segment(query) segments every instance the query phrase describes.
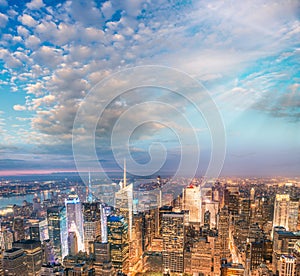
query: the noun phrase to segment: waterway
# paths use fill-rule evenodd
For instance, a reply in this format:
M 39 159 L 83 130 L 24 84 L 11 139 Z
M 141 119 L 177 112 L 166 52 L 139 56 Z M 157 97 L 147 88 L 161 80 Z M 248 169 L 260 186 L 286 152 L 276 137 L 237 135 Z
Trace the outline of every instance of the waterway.
M 22 205 L 25 199 L 28 202 L 32 203 L 32 201 L 35 196 L 35 194 L 25 194 L 27 195 L 22 195 L 7 197 L 0 197 L 0 209 L 6 208 L 7 206 L 11 206 L 15 204 L 18 205 Z M 41 192 L 37 193 L 38 197 L 39 197 L 42 199 L 47 199 L 49 195 L 49 193 L 50 192 L 46 191 L 42 193 Z

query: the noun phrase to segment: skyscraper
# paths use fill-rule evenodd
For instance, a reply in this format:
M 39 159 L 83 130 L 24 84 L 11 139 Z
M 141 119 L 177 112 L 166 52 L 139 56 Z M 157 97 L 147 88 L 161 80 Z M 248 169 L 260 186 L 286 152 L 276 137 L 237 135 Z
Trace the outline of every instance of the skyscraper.
M 23 249 L 21 248 L 13 248 L 8 250 L 4 251 L 3 256 L 3 265 L 4 275 L 25 276 L 29 275 L 27 273 L 26 255 Z
M 14 241 L 16 241 L 20 240 L 25 239 L 25 235 L 24 220 L 22 217 L 16 217 L 15 219 L 14 217 L 13 225 L 14 237 Z
M 287 256 L 291 255 L 294 250 L 295 245 L 300 239 L 300 235 L 299 233 L 281 230 L 276 230 L 276 228 L 274 232 L 273 247 L 272 268 L 274 274 L 279 273 L 280 269 L 280 259 L 283 255 Z
M 12 245 L 16 248 L 22 248 L 26 254 L 27 274 L 29 276 L 35 276 L 40 275 L 40 273 L 42 265 L 42 253 L 41 242 L 36 240 L 23 240 L 21 241 L 16 242 Z
M 200 224 L 201 222 L 201 214 L 202 216 L 201 207 L 201 195 L 200 186 L 195 186 L 191 184 L 191 185 L 184 189 L 183 194 L 183 210 L 188 210 L 189 212 L 189 222 L 197 223 Z
M 111 257 L 110 244 L 106 242 L 106 243 L 101 242 L 96 240 L 94 243 L 94 253 L 95 259 L 94 263 L 95 275 L 98 276 L 109 276 L 114 275 L 114 269 L 112 266 Z
M 83 220 L 83 216 L 82 212 L 81 203 L 78 196 L 73 192 L 72 192 L 65 201 L 67 216 L 67 226 L 68 232 L 75 232 L 76 234 L 78 249 L 78 251 L 83 251 L 85 250 L 84 243 L 84 239 Z
M 291 231 L 296 231 L 297 229 L 298 220 L 299 200 L 291 200 L 289 194 L 277 194 L 275 199 L 274 210 L 273 227 L 279 226 L 283 226 L 286 230 Z
M 128 225 L 125 220 L 122 216 L 116 216 L 110 215 L 107 220 L 108 236 L 108 241 L 111 246 L 111 257 L 112 263 L 116 270 L 119 270 L 123 272 L 128 272 L 129 266 L 128 268 L 129 262 L 129 255 L 128 232 Z
M 98 202 L 90 202 L 82 204 L 83 216 L 84 240 L 84 244 L 85 250 L 89 255 L 89 249 L 90 245 L 97 237 L 101 235 L 101 216 L 100 209 L 101 211 L 100 203 Z
M 53 244 L 54 251 L 57 257 L 61 260 L 67 255 L 68 255 L 68 234 L 67 227 L 66 212 L 66 208 L 63 206 L 55 206 L 47 209 L 48 228 L 49 230 L 49 237 Z
M 229 248 L 229 215 L 227 207 L 223 207 L 220 212 L 219 214 L 218 229 L 218 237 L 220 244 L 220 254 L 221 258 L 230 259 L 231 255 Z
M 119 215 L 123 216 L 123 217 L 126 221 L 128 225 L 128 238 L 130 242 L 132 239 L 132 234 L 133 214 L 133 185 L 132 183 L 126 186 L 125 186 L 121 189 L 115 194 L 115 206 L 119 211 Z
M 184 229 L 185 213 L 183 212 L 178 213 L 174 212 L 167 213 L 162 213 L 162 227 L 163 249 L 163 268 L 164 272 L 171 272 L 184 273 Z
M 290 255 L 283 255 L 280 257 L 279 266 L 279 276 L 297 276 L 296 273 L 296 258 Z

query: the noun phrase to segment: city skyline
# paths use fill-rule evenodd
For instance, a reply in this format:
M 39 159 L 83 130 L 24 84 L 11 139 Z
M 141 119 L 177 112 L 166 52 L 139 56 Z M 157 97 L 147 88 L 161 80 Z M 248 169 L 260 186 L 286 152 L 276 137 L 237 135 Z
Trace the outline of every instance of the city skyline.
M 0 0 L 1 47 L 0 51 L 1 65 L 0 136 L 0 175 L 63 172 L 76 172 L 72 149 L 73 121 L 81 102 L 98 82 L 120 71 L 137 66 L 155 65 L 173 68 L 183 72 L 203 85 L 215 103 L 223 120 L 226 136 L 226 157 L 221 175 L 246 176 L 299 176 L 300 153 L 299 124 L 300 105 L 299 92 L 299 43 L 300 29 L 299 12 L 300 6 L 298 1 L 249 1 L 238 3 L 230 3 L 195 1 L 110 1 L 52 1 L 48 0 L 12 1 Z M 172 132 L 179 124 L 176 117 L 163 109 L 153 110 L 153 106 L 145 106 L 138 116 L 129 116 L 124 127 L 120 129 L 120 138 L 126 131 L 126 126 L 135 125 L 137 117 L 149 118 L 155 121 L 136 128 L 129 143 L 134 159 L 143 164 L 149 161 L 148 149 L 152 142 L 162 142 L 168 153 L 166 167 L 161 169 L 171 173 L 178 166 L 180 142 Z M 193 123 L 197 124 L 192 108 L 177 98 L 164 93 L 163 89 L 145 89 L 136 97 L 125 93 L 119 97 L 106 109 L 107 115 L 103 117 L 103 126 L 114 124 L 122 112 L 138 103 L 158 101 L 170 104 L 178 109 Z M 97 154 L 105 170 L 113 172 L 123 171 L 114 160 L 110 143 L 110 132 L 104 126 Z M 211 147 L 208 127 L 202 117 L 197 134 L 200 138 L 201 153 L 199 175 L 203 174 L 209 159 Z M 166 128 L 161 122 L 173 120 L 174 128 Z M 191 93 L 188 89 L 181 93 Z M 177 81 L 170 77 L 169 82 Z M 83 147 L 86 141 L 83 134 Z

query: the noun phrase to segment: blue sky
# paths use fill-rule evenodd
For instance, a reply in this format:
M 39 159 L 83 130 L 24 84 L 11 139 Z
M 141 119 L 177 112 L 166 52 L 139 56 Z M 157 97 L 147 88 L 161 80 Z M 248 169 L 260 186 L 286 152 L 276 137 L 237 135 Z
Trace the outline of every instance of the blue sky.
M 71 171 L 75 169 L 72 151 L 72 136 L 73 122 L 80 103 L 92 88 L 100 81 L 121 70 L 135 66 L 160 65 L 175 68 L 186 73 L 204 85 L 217 105 L 223 118 L 227 139 L 227 151 L 222 175 L 299 175 L 300 163 L 300 72 L 299 68 L 300 54 L 300 1 L 168 1 L 164 0 L 96 1 L 12 1 L 0 0 L 0 64 L 1 68 L 0 123 L 0 173 L 5 174 L 21 171 Z M 172 131 L 157 124 L 141 127 L 132 135 L 131 146 L 134 150 L 133 155 L 138 162 L 145 163 L 149 158 L 147 150 L 151 142 L 163 142 L 169 153 L 166 169 L 172 170 L 178 163 L 178 142 Z M 141 102 L 159 99 L 181 108 L 181 101 L 166 94 L 162 97 L 161 92 L 145 91 L 140 97 L 122 95 L 108 110 L 103 124 L 110 126 L 127 107 Z M 117 166 L 112 157 L 109 128 L 103 128 L 105 132 L 99 132 L 99 157 L 107 170 L 116 170 Z M 205 129 L 202 133 L 203 163 L 207 163 L 211 146 Z M 141 117 L 149 118 L 153 117 L 153 108 L 144 109 Z M 169 121 L 171 115 L 163 111 L 154 118 Z M 184 106 L 182 113 L 195 120 L 189 106 Z M 128 117 L 128 125 L 136 124 L 136 117 Z M 82 145 L 86 142 L 83 134 Z

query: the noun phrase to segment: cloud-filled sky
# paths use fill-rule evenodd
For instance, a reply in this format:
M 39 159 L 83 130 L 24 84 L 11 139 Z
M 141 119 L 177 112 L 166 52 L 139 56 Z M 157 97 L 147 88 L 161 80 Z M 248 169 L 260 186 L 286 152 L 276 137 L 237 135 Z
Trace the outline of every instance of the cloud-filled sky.
M 62 1 L 45 0 L 17 1 L 0 0 L 0 57 L 1 61 L 0 128 L 0 174 L 7 174 L 18 171 L 26 172 L 49 171 L 75 171 L 72 150 L 72 132 L 75 115 L 84 98 L 96 84 L 115 73 L 134 66 L 157 65 L 175 68 L 187 74 L 202 84 L 215 102 L 223 119 L 227 138 L 227 151 L 223 171 L 223 175 L 299 175 L 300 163 L 300 5 L 298 0 L 276 1 L 217 1 L 167 0 L 82 1 L 78 0 Z M 177 109 L 199 127 L 203 161 L 207 163 L 210 149 L 207 127 L 196 121 L 190 105 L 158 89 L 143 89 L 132 94 L 124 93 L 108 106 L 96 132 L 98 156 L 106 170 L 115 171 L 117 167 L 112 157 L 112 148 L 110 143 L 111 131 L 120 116 L 130 107 L 144 103 L 143 108 L 135 110 L 118 129 L 120 138 L 127 127 L 135 124 L 138 117 L 152 122 L 138 127 L 131 137 L 130 147 L 136 160 L 141 163 L 149 161 L 148 149 L 151 142 L 163 143 L 168 155 L 167 170 L 177 166 L 180 142 L 174 133 L 181 121 L 167 109 L 146 103 L 156 101 L 168 104 Z M 172 117 L 174 125 L 164 127 L 163 122 L 170 123 Z M 82 134 L 82 148 L 88 142 Z

